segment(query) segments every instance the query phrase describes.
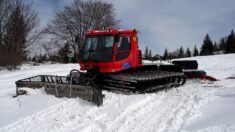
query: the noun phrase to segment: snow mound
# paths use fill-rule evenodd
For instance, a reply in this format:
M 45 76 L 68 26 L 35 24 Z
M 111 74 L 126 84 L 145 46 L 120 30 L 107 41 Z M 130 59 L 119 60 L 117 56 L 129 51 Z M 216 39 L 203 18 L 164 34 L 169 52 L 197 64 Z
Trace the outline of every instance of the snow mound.
M 23 90 L 27 92 L 26 95 L 38 95 L 43 94 L 41 95 L 46 94 L 44 95 L 48 94 L 45 92 L 45 88 L 36 89 L 26 88 L 19 88 L 19 90 Z

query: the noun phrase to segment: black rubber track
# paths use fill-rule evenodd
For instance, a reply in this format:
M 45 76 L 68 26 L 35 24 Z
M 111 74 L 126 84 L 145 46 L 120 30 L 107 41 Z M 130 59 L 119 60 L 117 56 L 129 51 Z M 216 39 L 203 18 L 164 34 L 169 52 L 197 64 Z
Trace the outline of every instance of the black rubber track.
M 156 70 L 144 70 L 138 71 L 113 74 L 107 75 L 104 79 L 103 85 L 103 89 L 107 89 L 108 90 L 124 92 L 129 93 L 129 92 L 134 93 L 149 93 L 157 91 L 163 89 L 171 88 L 172 87 L 176 87 L 184 84 L 186 80 L 185 76 L 183 72 L 172 72 L 160 70 L 158 69 L 159 70 L 154 69 Z

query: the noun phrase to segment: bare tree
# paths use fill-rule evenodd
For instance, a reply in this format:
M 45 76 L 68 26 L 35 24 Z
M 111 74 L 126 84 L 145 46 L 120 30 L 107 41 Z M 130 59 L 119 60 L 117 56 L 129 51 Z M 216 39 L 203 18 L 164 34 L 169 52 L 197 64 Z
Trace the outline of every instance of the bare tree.
M 70 6 L 65 6 L 63 10 L 64 11 L 57 12 L 53 21 L 49 24 L 45 30 L 45 33 L 55 36 L 55 39 L 60 40 L 63 44 L 67 43 L 72 47 L 73 51 L 73 53 L 77 54 L 82 45 L 83 42 L 85 37 L 85 32 L 89 29 L 95 29 L 99 30 L 101 29 L 110 28 L 118 25 L 119 21 L 116 18 L 113 5 L 109 3 L 103 1 L 85 0 L 74 0 Z
M 2 52 L 4 51 L 3 46 L 4 45 L 3 42 L 4 29 L 6 21 L 11 11 L 11 2 L 8 0 L 0 0 L 0 63 L 2 63 L 3 57 L 4 53 Z
M 3 27 L 5 26 L 5 22 L 9 15 L 11 11 L 11 2 L 8 0 L 0 0 L 0 43 L 2 43 L 3 31 Z

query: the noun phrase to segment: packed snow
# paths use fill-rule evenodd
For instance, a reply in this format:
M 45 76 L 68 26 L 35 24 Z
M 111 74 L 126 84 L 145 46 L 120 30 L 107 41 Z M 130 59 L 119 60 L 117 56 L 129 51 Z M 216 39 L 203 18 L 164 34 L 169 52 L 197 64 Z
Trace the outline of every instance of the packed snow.
M 221 80 L 213 83 L 203 83 L 199 80 L 190 80 L 183 86 L 165 91 L 150 94 L 132 95 L 126 95 L 104 91 L 105 96 L 103 106 L 98 107 L 87 101 L 77 98 L 57 98 L 52 95 L 47 95 L 43 89 L 28 89 L 28 95 L 24 95 L 12 98 L 15 94 L 15 81 L 24 78 L 41 74 L 63 75 L 67 75 L 71 69 L 78 69 L 80 64 L 42 64 L 39 66 L 34 66 L 26 65 L 22 66 L 20 70 L 10 71 L 4 70 L 0 71 L 0 132 L 19 132 L 24 131 L 28 132 L 35 131 L 66 131 L 97 132 L 104 131 L 108 132 L 113 131 L 123 132 L 128 131 L 146 132 L 185 131 L 209 131 L 214 132 L 218 131 L 235 132 L 235 80 L 226 78 L 231 77 L 235 77 L 235 54 L 229 54 L 227 55 L 205 56 L 186 58 L 197 60 L 199 64 L 199 69 L 204 70 L 210 75 Z

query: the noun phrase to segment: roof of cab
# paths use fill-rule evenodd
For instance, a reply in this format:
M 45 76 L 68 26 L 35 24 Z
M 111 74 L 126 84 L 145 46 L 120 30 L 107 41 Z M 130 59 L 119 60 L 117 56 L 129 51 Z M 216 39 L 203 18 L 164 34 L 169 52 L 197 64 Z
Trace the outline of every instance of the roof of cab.
M 124 29 L 126 30 L 122 29 L 107 29 L 105 30 L 88 30 L 86 34 L 86 35 L 90 36 L 97 35 L 109 35 L 124 34 L 136 34 L 137 32 L 137 30 L 135 29 Z

